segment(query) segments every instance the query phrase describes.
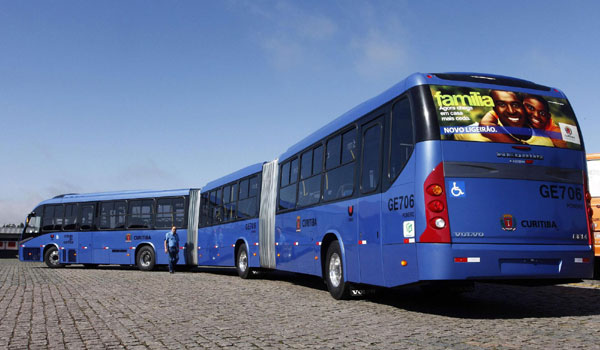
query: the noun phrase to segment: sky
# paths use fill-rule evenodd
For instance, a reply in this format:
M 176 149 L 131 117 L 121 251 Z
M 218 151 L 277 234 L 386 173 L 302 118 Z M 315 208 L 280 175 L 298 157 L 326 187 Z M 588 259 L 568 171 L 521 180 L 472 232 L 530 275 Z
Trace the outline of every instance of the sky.
M 376 95 L 415 72 L 479 72 L 513 76 L 558 88 L 566 93 L 578 117 L 588 153 L 600 152 L 599 123 L 594 105 L 599 99 L 593 90 L 600 80 L 599 1 L 400 1 L 262 1 L 65 1 L 0 0 L 0 162 L 0 224 L 21 222 L 39 201 L 61 194 L 134 189 L 198 188 L 210 181 L 254 163 L 273 160 L 293 144 L 360 103 Z

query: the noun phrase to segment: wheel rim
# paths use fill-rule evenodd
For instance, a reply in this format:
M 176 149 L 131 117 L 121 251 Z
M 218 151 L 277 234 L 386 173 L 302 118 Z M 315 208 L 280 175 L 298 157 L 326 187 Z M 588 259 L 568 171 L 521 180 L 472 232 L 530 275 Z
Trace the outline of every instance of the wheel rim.
M 59 254 L 57 250 L 54 250 L 50 253 L 49 258 L 50 264 L 55 266 L 58 265 L 59 265 Z
M 149 253 L 148 252 L 144 252 L 141 257 L 141 264 L 143 267 L 147 267 L 150 266 L 151 261 L 151 257 Z
M 333 253 L 330 258 L 329 265 L 329 280 L 333 287 L 337 287 L 340 285 L 342 277 L 342 266 L 340 257 L 337 253 Z
M 242 250 L 240 253 L 238 260 L 238 268 L 239 268 L 241 272 L 245 272 L 248 266 L 248 259 L 247 254 L 245 250 Z

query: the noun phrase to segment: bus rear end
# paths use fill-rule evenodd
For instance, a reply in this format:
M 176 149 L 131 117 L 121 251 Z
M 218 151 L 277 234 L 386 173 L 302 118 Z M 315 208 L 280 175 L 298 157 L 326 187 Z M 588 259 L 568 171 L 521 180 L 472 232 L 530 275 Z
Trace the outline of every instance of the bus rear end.
M 437 117 L 440 141 L 431 143 L 429 149 L 437 155 L 421 162 L 425 209 L 424 228 L 418 242 L 420 280 L 524 280 L 537 279 L 559 281 L 592 277 L 593 271 L 591 215 L 583 143 L 580 130 L 569 102 L 561 92 L 525 81 L 503 77 L 459 74 L 455 75 L 431 75 L 427 92 L 431 97 L 430 113 Z

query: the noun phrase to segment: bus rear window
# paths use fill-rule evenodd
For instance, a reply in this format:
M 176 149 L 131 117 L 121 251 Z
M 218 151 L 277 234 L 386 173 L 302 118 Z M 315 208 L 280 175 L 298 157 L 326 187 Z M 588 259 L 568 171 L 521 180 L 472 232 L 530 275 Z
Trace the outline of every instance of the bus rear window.
M 498 89 L 486 89 L 452 86 L 442 86 L 432 85 L 430 87 L 440 126 L 441 140 L 512 143 L 575 149 L 581 149 L 581 141 L 575 118 L 567 100 L 559 98 L 530 94 Z

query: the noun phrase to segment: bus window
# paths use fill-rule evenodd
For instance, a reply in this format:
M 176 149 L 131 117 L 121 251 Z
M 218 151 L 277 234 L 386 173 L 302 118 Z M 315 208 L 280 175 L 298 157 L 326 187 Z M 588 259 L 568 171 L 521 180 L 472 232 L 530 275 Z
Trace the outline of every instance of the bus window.
M 304 152 L 301 156 L 301 173 L 300 175 L 301 179 L 305 179 L 311 176 L 312 168 L 312 160 L 313 152 L 312 150 Z
M 248 193 L 249 195 L 247 199 L 242 200 L 240 199 L 238 203 L 238 218 L 250 218 L 258 216 L 258 208 L 257 204 L 258 198 L 258 190 L 259 182 L 257 176 L 253 176 L 248 180 L 243 180 L 242 182 L 249 182 L 249 186 L 250 188 Z
M 313 160 L 312 175 L 319 174 L 321 174 L 323 166 L 323 146 L 318 146 L 320 147 L 315 148 L 313 152 Z
M 61 230 L 63 221 L 64 209 L 63 205 L 46 205 L 44 209 L 44 213 L 42 221 L 42 230 L 47 231 L 52 231 Z
M 100 215 L 99 228 L 102 229 L 109 229 L 111 228 L 110 221 L 111 212 L 114 213 L 114 202 L 103 202 L 105 203 L 101 203 Z
M 153 213 L 152 209 L 153 205 L 153 200 L 135 200 L 129 202 L 129 221 L 128 228 L 152 228 L 152 219 Z
M 298 198 L 297 203 L 299 207 L 311 205 L 319 202 L 320 198 L 322 158 L 322 145 L 313 150 L 307 151 L 302 154 L 301 159 L 302 166 L 301 171 L 301 177 L 302 179 L 299 184 Z M 312 158 L 318 158 L 316 161 Z
M 42 230 L 47 231 L 52 230 L 53 228 L 54 210 L 55 206 L 50 206 L 48 205 L 44 207 L 44 208 L 42 220 Z
M 356 129 L 352 129 L 342 135 L 342 149 L 341 151 L 342 157 L 341 161 L 343 165 L 349 162 L 353 162 L 356 158 Z
M 382 127 L 380 123 L 376 123 L 364 131 L 363 140 L 362 162 L 361 181 L 361 193 L 368 193 L 374 191 L 378 188 L 380 175 L 381 141 Z
M 284 163 L 281 168 L 282 169 L 281 180 L 281 185 L 279 193 L 279 210 L 286 210 L 291 209 L 295 207 L 296 199 L 296 194 L 297 188 L 296 184 L 298 173 L 298 158 L 296 158 L 291 161 Z
M 290 162 L 285 162 L 281 167 L 281 172 L 280 176 L 281 176 L 280 186 L 283 187 L 289 185 L 290 181 Z
M 223 187 L 223 215 L 224 221 L 228 221 L 232 220 L 231 209 L 231 187 L 230 185 Z
M 328 170 L 334 168 L 340 164 L 340 154 L 341 140 L 341 136 L 338 135 L 327 142 L 326 168 Z
M 80 217 L 80 229 L 83 230 L 89 230 L 93 229 L 93 221 L 95 209 L 95 205 L 93 204 L 84 204 L 81 206 Z
M 75 230 L 77 225 L 78 210 L 78 206 L 75 202 L 70 204 L 66 204 L 65 207 L 65 211 L 63 227 L 64 230 Z
M 392 111 L 390 153 L 389 178 L 392 182 L 399 175 L 412 153 L 414 146 L 414 139 L 410 104 L 408 99 L 404 98 L 394 104 Z
M 34 209 L 34 211 L 29 214 L 26 221 L 26 227 L 24 231 L 23 240 L 31 237 L 36 237 L 40 235 L 40 231 L 42 223 L 42 219 L 43 207 L 39 206 Z
M 157 201 L 157 206 L 156 221 L 155 228 L 170 228 L 173 226 L 179 227 L 183 227 L 184 217 L 184 198 L 159 198 Z
M 348 197 L 354 193 L 354 174 L 356 154 L 356 128 L 343 134 L 343 136 L 338 135 L 327 142 L 327 149 L 326 170 L 324 180 L 324 185 L 323 200 L 328 201 Z

